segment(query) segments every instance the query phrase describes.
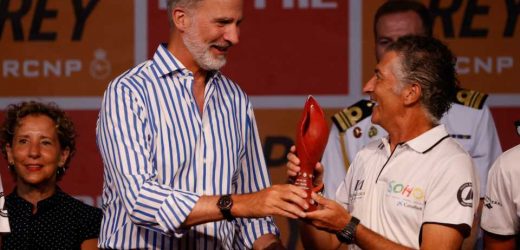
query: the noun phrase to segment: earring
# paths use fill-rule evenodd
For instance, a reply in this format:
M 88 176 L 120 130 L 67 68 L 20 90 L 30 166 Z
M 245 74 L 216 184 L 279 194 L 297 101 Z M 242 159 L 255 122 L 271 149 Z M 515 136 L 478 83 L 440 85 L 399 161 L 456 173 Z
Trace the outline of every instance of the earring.
M 58 167 L 56 172 L 58 176 L 65 174 L 65 169 L 66 171 L 65 167 L 59 166 Z
M 8 166 L 7 166 L 9 170 L 12 170 L 14 166 L 14 162 L 13 161 L 9 161 L 8 164 Z

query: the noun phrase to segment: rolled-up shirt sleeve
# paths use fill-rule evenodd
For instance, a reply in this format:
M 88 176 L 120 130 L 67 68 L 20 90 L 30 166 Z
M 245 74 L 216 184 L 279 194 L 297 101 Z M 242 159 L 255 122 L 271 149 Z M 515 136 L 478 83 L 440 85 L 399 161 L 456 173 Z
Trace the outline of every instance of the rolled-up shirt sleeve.
M 139 226 L 167 234 L 173 234 L 180 238 L 183 232 L 181 226 L 199 199 L 199 195 L 193 193 L 175 189 L 157 181 L 157 166 L 153 154 L 158 149 L 153 142 L 154 138 L 153 129 L 147 112 L 145 103 L 136 84 L 132 84 L 132 80 L 136 81 L 140 79 L 127 79 L 123 81 L 113 82 L 105 94 L 97 126 L 97 141 L 105 167 L 105 188 L 113 188 L 120 198 L 132 222 Z

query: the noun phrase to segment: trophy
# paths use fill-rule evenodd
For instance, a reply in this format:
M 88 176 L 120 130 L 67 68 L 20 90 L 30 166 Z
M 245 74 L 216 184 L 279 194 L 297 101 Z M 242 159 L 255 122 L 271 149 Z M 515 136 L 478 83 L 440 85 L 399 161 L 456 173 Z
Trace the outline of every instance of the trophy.
M 323 112 L 315 99 L 311 96 L 309 96 L 305 104 L 302 116 L 297 128 L 296 143 L 296 148 L 297 154 L 300 160 L 300 164 L 301 170 L 296 177 L 294 183 L 295 185 L 300 187 L 307 191 L 307 202 L 311 205 L 308 211 L 312 211 L 316 209 L 316 203 L 312 204 L 310 203 L 311 197 L 310 196 L 312 191 L 318 191 L 323 186 L 313 187 L 314 173 L 315 164 L 320 161 L 327 143 L 329 131 L 327 123 Z

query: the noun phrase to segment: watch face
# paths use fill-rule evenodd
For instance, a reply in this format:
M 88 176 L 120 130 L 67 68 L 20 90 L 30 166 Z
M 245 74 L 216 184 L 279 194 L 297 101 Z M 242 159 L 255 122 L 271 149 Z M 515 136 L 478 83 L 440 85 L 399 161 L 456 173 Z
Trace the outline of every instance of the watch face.
M 230 196 L 223 196 L 219 199 L 218 203 L 218 207 L 222 209 L 228 209 L 230 208 L 232 204 L 232 200 Z

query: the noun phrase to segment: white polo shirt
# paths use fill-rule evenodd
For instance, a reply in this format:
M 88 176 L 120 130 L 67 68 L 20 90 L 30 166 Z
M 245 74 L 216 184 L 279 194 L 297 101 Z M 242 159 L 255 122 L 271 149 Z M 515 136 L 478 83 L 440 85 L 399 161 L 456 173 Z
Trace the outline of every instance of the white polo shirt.
M 485 105 L 480 109 L 474 108 L 459 104 L 453 103 L 451 108 L 442 118 L 440 123 L 445 125 L 448 132 L 470 155 L 473 159 L 479 178 L 480 188 L 480 197 L 484 197 L 488 171 L 492 164 L 502 151 L 495 125 L 488 107 Z M 335 199 L 334 194 L 346 173 L 341 143 L 345 144 L 348 160 L 352 161 L 356 155 L 364 146 L 373 141 L 377 141 L 387 136 L 387 132 L 380 126 L 371 123 L 371 116 L 369 116 L 350 127 L 346 130 L 344 134 L 341 134 L 336 126 L 332 126 L 327 145 L 322 160 L 324 167 L 324 183 L 326 183 L 325 194 L 328 198 Z
M 10 228 L 9 223 L 7 210 L 5 210 L 5 195 L 3 191 L 3 185 L 0 176 L 0 233 L 6 233 L 10 232 Z
M 505 152 L 498 158 L 489 172 L 488 183 L 485 200 L 485 204 L 483 208 L 481 224 L 482 229 L 491 233 L 501 235 L 514 235 L 519 233 L 520 221 L 520 168 L 519 164 L 520 160 L 520 144 Z
M 448 135 L 444 125 L 440 125 L 411 140 L 397 146 L 392 154 L 387 138 L 370 143 L 358 153 L 347 174 L 336 193 L 336 199 L 356 217 L 360 219 L 361 224 L 390 240 L 409 247 L 420 248 L 419 235 L 421 227 L 424 223 L 431 222 L 456 225 L 465 224 L 471 227 L 478 198 L 476 184 L 476 175 L 471 158 L 465 150 Z

